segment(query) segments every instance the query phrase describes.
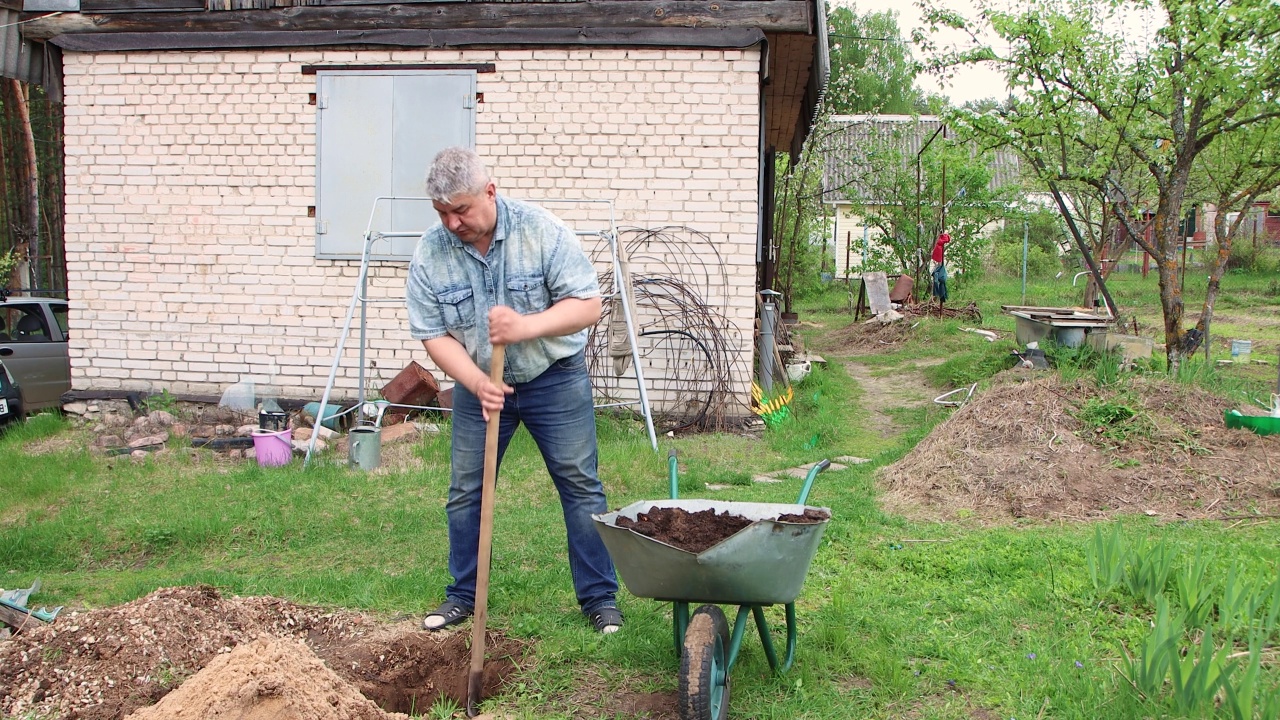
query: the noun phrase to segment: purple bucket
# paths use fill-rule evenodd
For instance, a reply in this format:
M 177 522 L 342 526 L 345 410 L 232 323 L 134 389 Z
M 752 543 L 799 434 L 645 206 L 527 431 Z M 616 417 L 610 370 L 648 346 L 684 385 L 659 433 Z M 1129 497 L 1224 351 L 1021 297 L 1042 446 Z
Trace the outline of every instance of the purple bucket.
M 254 429 L 252 434 L 256 457 L 259 465 L 263 467 L 283 466 L 291 461 L 293 452 L 291 440 L 291 429 L 287 428 L 279 431 Z

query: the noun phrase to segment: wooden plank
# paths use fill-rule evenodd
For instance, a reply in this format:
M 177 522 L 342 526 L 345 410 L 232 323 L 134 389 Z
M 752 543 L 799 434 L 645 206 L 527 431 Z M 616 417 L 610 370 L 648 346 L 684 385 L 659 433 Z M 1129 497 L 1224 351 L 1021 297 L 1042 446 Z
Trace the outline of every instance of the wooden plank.
M 473 70 L 478 73 L 483 74 L 496 73 L 496 65 L 492 63 L 470 63 L 400 64 L 389 63 L 385 64 L 305 65 L 301 67 L 301 75 L 315 75 L 319 70 L 330 71 L 336 71 L 371 70 L 375 71 L 394 70 L 400 71 L 409 70 Z
M 755 28 L 776 32 L 808 33 L 812 26 L 812 4 L 798 0 L 590 0 L 572 3 L 456 3 L 409 5 L 309 7 L 218 12 L 143 12 L 102 14 L 68 13 L 49 15 L 26 23 L 23 33 L 32 38 L 45 39 L 68 33 L 145 32 L 342 31 L 410 29 L 640 28 Z
M 474 46 L 493 47 L 529 46 L 564 46 L 742 48 L 752 47 L 764 40 L 764 34 L 754 29 L 641 28 L 636 29 L 552 28 L 526 29 L 426 30 L 388 30 L 337 32 L 330 31 L 217 33 L 186 32 L 146 33 L 88 33 L 61 35 L 53 39 L 52 43 L 66 50 L 88 52 L 108 52 L 134 50 L 309 47 L 371 45 L 432 48 Z
M 183 10 L 205 10 L 205 0 L 80 0 L 80 13 L 104 13 L 162 11 Z

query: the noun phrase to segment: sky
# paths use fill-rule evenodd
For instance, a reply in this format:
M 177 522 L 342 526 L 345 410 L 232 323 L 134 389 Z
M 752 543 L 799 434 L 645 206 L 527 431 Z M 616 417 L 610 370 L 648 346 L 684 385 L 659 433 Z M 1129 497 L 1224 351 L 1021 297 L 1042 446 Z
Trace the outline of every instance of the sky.
M 954 78 L 944 81 L 932 75 L 922 74 L 917 77 L 917 86 L 926 92 L 949 96 L 953 105 L 959 106 L 967 102 L 988 98 L 1005 99 L 1009 93 L 1005 80 L 1000 73 L 988 67 L 970 65 L 957 70 Z M 829 5 L 853 7 L 857 13 L 892 11 L 897 12 L 899 29 L 910 46 L 911 31 L 923 25 L 920 9 L 913 0 L 828 0 Z M 1158 24 L 1158 13 L 1133 11 L 1123 21 L 1124 35 L 1135 50 L 1139 50 Z M 946 0 L 940 4 L 972 18 L 976 14 L 971 0 Z M 940 31 L 937 37 L 940 46 L 945 47 L 952 43 L 969 43 L 969 38 L 963 33 Z M 922 59 L 919 50 L 912 45 L 911 49 L 916 59 Z

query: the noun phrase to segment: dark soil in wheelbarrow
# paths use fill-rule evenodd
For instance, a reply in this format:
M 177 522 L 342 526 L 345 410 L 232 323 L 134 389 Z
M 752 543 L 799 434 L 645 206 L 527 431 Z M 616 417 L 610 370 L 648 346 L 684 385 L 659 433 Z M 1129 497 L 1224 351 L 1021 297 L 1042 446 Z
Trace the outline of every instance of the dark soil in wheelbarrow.
M 712 509 L 690 512 L 681 508 L 661 508 L 655 506 L 637 516 L 636 521 L 620 515 L 615 522 L 618 527 L 626 528 L 674 547 L 697 554 L 714 546 L 754 523 L 750 519 L 724 511 L 718 514 Z M 782 514 L 776 519 L 781 522 L 816 524 L 829 520 L 829 513 L 809 508 L 801 514 Z

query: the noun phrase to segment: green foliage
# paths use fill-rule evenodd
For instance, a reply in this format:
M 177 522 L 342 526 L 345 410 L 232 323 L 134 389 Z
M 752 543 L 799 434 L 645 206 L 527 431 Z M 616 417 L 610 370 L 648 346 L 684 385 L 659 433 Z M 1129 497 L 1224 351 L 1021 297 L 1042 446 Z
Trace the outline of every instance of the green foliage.
M 1201 627 L 1208 621 L 1214 608 L 1215 597 L 1218 589 L 1217 582 L 1208 575 L 1208 558 L 1199 548 L 1193 559 L 1175 571 L 1176 598 L 1189 627 Z
M 1231 565 L 1221 586 L 1210 576 L 1211 558 L 1198 547 L 1192 559 L 1175 569 L 1176 548 L 1164 542 L 1128 544 L 1116 525 L 1107 536 L 1097 526 L 1086 550 L 1087 564 L 1095 593 L 1099 598 L 1122 586 L 1133 599 L 1145 601 L 1156 609 L 1148 631 L 1135 643 L 1135 653 L 1126 652 L 1121 668 L 1123 675 L 1141 695 L 1157 703 L 1167 698 L 1178 712 L 1187 715 L 1211 714 L 1220 704 L 1222 716 L 1245 719 L 1274 717 L 1265 713 L 1280 706 L 1280 689 L 1262 684 L 1261 651 L 1276 634 L 1276 619 L 1280 614 L 1280 579 L 1269 582 L 1259 580 L 1238 565 Z M 1174 578 L 1176 607 L 1165 594 L 1171 573 Z M 1247 640 L 1248 652 L 1236 652 L 1236 637 Z
M 915 87 L 916 66 L 911 56 L 910 46 L 901 35 L 896 12 L 869 12 L 860 15 L 851 6 L 829 5 L 828 22 L 831 72 L 826 90 L 832 112 L 839 114 L 910 114 L 928 112 L 928 104 L 922 92 Z
M 997 244 L 994 249 L 992 261 L 995 270 L 1009 276 L 1021 277 L 1023 269 L 1023 249 L 1021 245 Z M 1055 256 L 1051 256 L 1043 249 L 1039 247 L 1028 247 L 1025 260 L 1027 276 L 1031 278 L 1044 278 L 1053 276 L 1060 269 L 1061 265 Z
M 822 155 L 817 149 L 816 135 L 810 135 L 799 158 L 793 158 L 786 154 L 779 154 L 777 164 L 777 198 L 774 216 L 774 227 L 778 251 L 777 287 L 771 288 L 782 293 L 783 311 L 790 311 L 795 298 L 808 296 L 819 292 L 821 285 L 821 269 L 826 257 L 824 207 L 821 202 Z
M 1126 655 L 1123 671 L 1126 678 L 1140 693 L 1149 698 L 1157 696 L 1161 693 L 1178 649 L 1178 644 L 1182 636 L 1182 628 L 1178 619 L 1170 616 L 1169 602 L 1162 596 L 1157 598 L 1156 612 L 1151 631 L 1143 638 L 1137 656 Z
M 1133 547 L 1127 559 L 1124 574 L 1124 581 L 1132 597 L 1144 600 L 1149 603 L 1154 603 L 1158 597 L 1162 597 L 1171 577 L 1176 556 L 1175 549 L 1163 543 L 1157 543 L 1147 546 L 1139 540 Z
M 160 392 L 146 396 L 142 401 L 142 406 L 145 412 L 160 411 L 172 412 L 177 406 L 178 402 L 177 398 L 166 389 L 164 389 Z
M 1015 190 L 1010 187 L 991 189 L 990 153 L 974 152 L 971 138 L 930 136 L 927 127 L 910 122 L 887 124 L 869 120 L 858 149 L 861 154 L 852 165 L 852 175 L 841 190 L 850 204 L 852 213 L 861 217 L 879 241 L 872 249 L 872 266 L 893 274 L 903 273 L 923 277 L 938 235 L 945 230 L 953 239 L 946 247 L 946 258 L 951 274 L 978 276 L 989 246 L 982 229 L 1003 216 Z M 928 146 L 921 152 L 915 148 L 927 142 Z
M 1220 216 L 1246 209 L 1256 199 L 1280 186 L 1280 155 L 1273 150 L 1280 139 L 1280 124 L 1270 99 L 1277 77 L 1273 64 L 1255 60 L 1280 55 L 1280 25 L 1272 0 L 1243 0 L 1225 5 L 1214 0 L 1162 0 L 1136 12 L 1160 18 L 1138 33 L 1121 19 L 1135 8 L 1129 4 L 1071 0 L 1049 6 L 1035 0 L 1011 3 L 978 0 L 974 21 L 927 1 L 924 15 L 933 23 L 992 38 L 990 44 L 939 51 L 929 62 L 934 69 L 969 63 L 993 63 L 1006 69 L 1009 99 L 994 110 L 960 109 L 951 118 L 953 124 L 1001 146 L 1014 147 L 1041 181 L 1080 190 L 1090 206 L 1104 207 L 1157 257 L 1176 258 L 1186 236 L 1183 216 L 1201 203 L 1212 203 Z M 1183 361 L 1184 301 L 1179 291 L 1161 295 L 1161 310 L 1171 332 L 1165 351 L 1171 366 Z M 1167 291 L 1183 289 L 1177 262 L 1156 263 L 1156 271 Z M 1153 214 L 1149 232 L 1136 225 L 1147 211 Z M 1215 282 L 1221 269 L 1213 269 L 1207 277 Z
M 952 353 L 942 363 L 925 369 L 925 376 L 938 386 L 957 388 L 986 380 L 997 373 L 1010 367 L 1012 363 L 1008 348 L 997 343 L 977 342 L 973 347 Z
M 1127 549 L 1121 536 L 1119 525 L 1113 526 L 1110 536 L 1104 538 L 1100 525 L 1095 525 L 1091 544 L 1086 547 L 1086 562 L 1094 590 L 1100 596 L 1107 594 L 1122 581 L 1127 560 Z
M 1275 273 L 1280 271 L 1280 251 L 1268 242 L 1268 238 L 1246 237 L 1237 237 L 1231 242 L 1230 254 L 1227 261 L 1227 269 L 1234 271 L 1252 273 Z

